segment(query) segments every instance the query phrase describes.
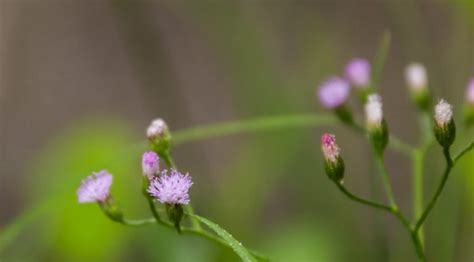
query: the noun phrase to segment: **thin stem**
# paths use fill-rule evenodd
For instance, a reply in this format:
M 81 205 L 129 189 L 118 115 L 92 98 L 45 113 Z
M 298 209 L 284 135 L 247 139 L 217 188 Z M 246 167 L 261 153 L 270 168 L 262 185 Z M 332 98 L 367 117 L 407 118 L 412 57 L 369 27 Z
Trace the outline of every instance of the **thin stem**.
M 145 219 L 139 220 L 132 220 L 124 218 L 121 222 L 124 225 L 138 227 L 152 224 L 156 224 L 157 222 L 158 221 L 154 218 Z
M 409 233 L 414 244 L 417 255 L 420 261 L 426 261 L 425 257 L 421 242 L 417 233 L 412 230 L 412 225 L 404 215 L 400 211 L 397 207 L 392 207 L 367 200 L 357 196 L 353 194 L 348 190 L 340 183 L 336 183 L 338 189 L 350 199 L 354 201 L 374 208 L 388 212 L 395 216 Z
M 353 194 L 349 191 L 340 183 L 336 182 L 335 184 L 336 184 L 339 190 L 352 200 L 372 207 L 390 212 L 392 211 L 392 208 L 383 204 L 381 204 L 364 199 Z
M 201 140 L 229 135 L 244 133 L 257 132 L 275 130 L 281 130 L 295 128 L 302 128 L 337 124 L 338 120 L 333 115 L 327 114 L 302 113 L 300 114 L 286 115 L 262 117 L 244 120 L 230 121 L 193 127 L 173 132 L 173 138 L 172 142 L 176 145 Z
M 423 166 L 424 154 L 421 150 L 417 150 L 413 155 L 412 162 L 413 160 L 413 184 L 412 182 L 413 188 L 413 212 L 415 220 L 422 215 L 423 209 Z M 418 232 L 420 240 L 424 247 L 424 237 L 423 228 L 420 228 L 419 232 Z
M 163 225 L 165 224 L 165 220 L 164 222 L 159 215 L 159 214 L 154 203 L 153 199 L 147 196 L 145 196 L 147 199 L 148 204 L 153 216 L 156 223 Z
M 454 164 L 457 163 L 458 160 L 462 158 L 465 154 L 469 152 L 473 149 L 474 149 L 474 142 L 471 142 L 468 146 L 457 155 L 454 158 Z
M 188 228 L 186 227 L 181 229 L 182 234 L 199 236 L 218 244 L 222 246 L 228 248 L 232 248 L 229 244 L 222 239 L 217 236 L 206 231 L 193 228 Z M 158 221 L 154 218 L 150 218 L 138 220 L 133 220 L 124 218 L 120 221 L 115 221 L 124 225 L 129 226 L 137 227 L 150 225 L 157 224 Z M 268 261 L 268 258 L 255 251 L 248 249 L 252 256 L 262 261 Z M 164 222 L 159 224 L 170 229 L 174 229 L 174 225 L 170 223 L 162 221 Z
M 415 227 L 414 228 L 414 232 L 417 233 L 420 228 L 433 208 L 437 201 L 444 188 L 454 163 L 451 157 L 450 153 L 449 148 L 443 148 L 443 153 L 447 163 L 447 165 L 440 184 L 439 185 L 435 193 L 424 212 L 423 212 L 421 216 L 416 223 Z
M 173 145 L 178 145 L 196 141 L 236 134 L 257 132 L 279 130 L 325 126 L 338 124 L 339 120 L 330 114 L 298 113 L 300 114 L 260 117 L 251 119 L 223 122 L 212 124 L 197 126 L 180 130 L 174 131 L 172 141 Z M 400 140 L 392 135 L 390 138 L 390 147 L 398 151 L 408 154 L 412 153 L 413 147 Z M 363 132 L 364 128 L 354 123 L 353 125 L 349 125 L 352 129 L 358 132 Z
M 393 208 L 397 208 L 397 205 L 394 196 L 387 170 L 386 169 L 383 158 L 383 155 L 381 155 L 375 154 L 376 162 L 377 166 L 382 177 L 382 180 L 385 191 L 391 207 Z

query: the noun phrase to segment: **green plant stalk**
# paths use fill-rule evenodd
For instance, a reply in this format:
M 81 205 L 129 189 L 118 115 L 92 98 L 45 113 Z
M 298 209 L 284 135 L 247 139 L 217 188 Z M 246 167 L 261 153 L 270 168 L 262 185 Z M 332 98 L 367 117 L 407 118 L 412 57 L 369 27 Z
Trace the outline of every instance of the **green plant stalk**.
M 423 184 L 424 178 L 424 167 L 423 165 L 427 150 L 433 141 L 432 132 L 432 124 L 431 116 L 426 112 L 422 112 L 419 119 L 421 132 L 422 136 L 420 146 L 415 149 L 411 155 L 411 159 L 413 168 L 412 181 L 413 207 L 413 212 L 415 221 L 422 215 L 424 203 L 423 199 L 424 195 L 424 188 Z M 422 226 L 417 233 L 419 236 L 422 248 L 424 248 L 424 231 Z
M 393 192 L 389 176 L 384 163 L 383 154 L 379 155 L 375 153 L 375 159 L 378 168 L 381 175 L 384 188 L 391 207 L 397 209 L 398 209 Z
M 370 207 L 388 212 L 397 218 L 401 223 L 410 235 L 415 248 L 416 253 L 420 261 L 424 261 L 426 260 L 419 236 L 412 230 L 413 226 L 400 211 L 395 205 L 395 207 L 377 203 L 369 200 L 364 199 L 353 194 L 348 190 L 340 183 L 335 183 L 339 190 L 350 199 L 356 202 L 366 205 Z
M 413 188 L 413 207 L 415 220 L 419 218 L 422 214 L 423 210 L 423 165 L 424 155 L 421 150 L 416 150 L 412 156 L 413 168 L 413 180 L 412 184 Z M 420 228 L 419 232 L 418 232 L 422 247 L 424 247 L 424 235 L 423 228 Z
M 443 154 L 446 160 L 447 164 L 446 168 L 440 183 L 436 191 L 425 210 L 417 221 L 414 228 L 414 232 L 418 234 L 418 232 L 436 203 L 438 199 L 444 188 L 450 173 L 454 165 L 454 162 L 451 156 L 449 148 L 444 148 L 443 150 Z
M 317 127 L 334 125 L 340 123 L 338 119 L 331 114 L 299 113 L 300 114 L 282 115 L 255 118 L 243 120 L 230 121 L 198 126 L 180 130 L 174 131 L 172 141 L 173 145 L 178 145 L 212 138 L 245 133 L 251 133 L 267 131 L 282 130 L 301 128 Z M 412 146 L 405 143 L 391 134 L 389 146 L 393 149 L 408 155 L 414 150 Z M 349 127 L 358 132 L 363 132 L 365 129 L 355 124 Z
M 187 235 L 193 235 L 201 237 L 211 241 L 220 245 L 226 248 L 232 248 L 229 244 L 217 236 L 210 233 L 206 231 L 193 228 L 185 227 L 181 229 L 181 233 Z M 150 225 L 157 224 L 157 220 L 154 218 L 150 218 L 138 220 L 132 220 L 124 218 L 122 221 L 114 221 L 124 225 L 129 226 L 138 227 Z M 255 251 L 248 249 L 249 253 L 256 258 L 261 261 L 270 261 L 267 257 Z M 172 230 L 176 230 L 173 224 L 168 222 L 163 221 L 158 223 L 163 226 Z

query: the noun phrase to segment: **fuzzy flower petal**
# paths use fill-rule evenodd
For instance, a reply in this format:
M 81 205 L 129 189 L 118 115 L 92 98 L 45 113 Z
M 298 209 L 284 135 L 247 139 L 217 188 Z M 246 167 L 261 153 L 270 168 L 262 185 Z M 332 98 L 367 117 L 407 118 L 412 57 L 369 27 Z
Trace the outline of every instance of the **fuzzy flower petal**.
M 345 68 L 345 77 L 356 87 L 361 88 L 368 87 L 370 83 L 370 79 L 371 69 L 370 63 L 367 60 L 359 58 L 356 58 L 349 61 Z
M 446 126 L 452 120 L 453 116 L 453 107 L 443 99 L 441 99 L 435 108 L 435 119 L 438 126 Z
M 321 140 L 321 145 L 324 156 L 325 157 L 327 161 L 333 162 L 335 163 L 340 154 L 340 149 L 336 142 L 336 136 L 332 134 L 326 133 L 322 135 Z
M 380 126 L 382 122 L 383 118 L 382 102 L 381 97 L 377 94 L 373 94 L 369 96 L 368 95 L 368 100 L 365 106 L 365 110 L 367 125 L 370 126 Z
M 177 171 L 178 170 L 171 169 L 170 174 L 167 174 L 167 170 L 163 170 L 160 176 L 152 180 L 150 185 L 147 191 L 155 198 L 162 203 L 174 205 L 175 204 L 187 205 L 190 201 L 188 192 L 193 183 L 188 173 L 184 175 Z
M 148 151 L 150 152 L 145 152 L 142 156 L 142 169 L 143 175 L 149 178 L 153 177 L 153 176 L 158 174 L 159 170 L 159 159 L 158 155 L 154 152 L 152 151 Z
M 168 127 L 166 123 L 163 119 L 159 118 L 157 118 L 152 121 L 148 127 L 146 133 L 148 138 L 150 139 L 154 139 L 154 138 L 163 136 L 168 130 Z
M 425 67 L 421 64 L 417 63 L 411 63 L 406 67 L 405 72 L 405 79 L 410 89 L 417 91 L 425 89 L 427 86 L 427 75 Z
M 339 77 L 333 77 L 323 83 L 319 88 L 318 92 L 318 96 L 320 101 L 323 106 L 329 109 L 333 109 L 345 103 L 349 96 L 350 90 L 350 84 L 343 79 Z
M 90 176 L 83 180 L 80 186 L 77 191 L 78 201 L 80 203 L 98 202 L 102 202 L 106 201 L 109 196 L 110 192 L 110 188 L 112 183 L 113 178 L 112 175 L 105 170 L 99 172 L 95 172 Z

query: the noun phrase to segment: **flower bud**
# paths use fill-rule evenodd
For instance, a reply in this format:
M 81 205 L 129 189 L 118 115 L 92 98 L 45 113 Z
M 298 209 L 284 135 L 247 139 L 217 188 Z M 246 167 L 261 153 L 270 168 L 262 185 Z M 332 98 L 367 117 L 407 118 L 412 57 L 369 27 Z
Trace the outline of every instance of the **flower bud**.
M 421 64 L 417 63 L 411 63 L 406 67 L 405 72 L 405 79 L 410 91 L 410 94 L 414 103 L 415 103 L 419 110 L 423 111 L 427 111 L 429 108 L 431 103 L 429 93 L 427 86 L 427 76 L 425 67 Z
M 371 142 L 377 154 L 382 155 L 388 143 L 389 139 L 388 130 L 386 122 L 383 117 L 382 102 L 381 97 L 377 94 L 373 94 L 368 96 L 368 100 L 365 106 L 365 110 L 367 129 L 368 134 Z
M 434 117 L 435 121 L 434 130 L 435 136 L 437 140 L 442 147 L 446 149 L 450 147 L 453 143 L 455 139 L 456 131 L 455 123 L 453 119 L 453 107 L 443 99 L 435 106 L 435 113 Z
M 142 172 L 144 176 L 150 179 L 159 173 L 159 158 L 158 156 L 155 152 L 151 151 L 149 152 L 145 152 L 142 156 Z
M 350 84 L 343 79 L 339 77 L 332 77 L 321 85 L 318 90 L 318 96 L 321 103 L 325 108 L 333 110 L 341 121 L 348 124 L 353 124 L 353 119 L 352 113 L 345 105 L 348 99 L 350 91 Z
M 465 112 L 465 122 L 468 127 L 474 124 L 474 78 L 471 78 L 468 84 L 466 91 L 466 95 Z
M 371 77 L 371 65 L 366 59 L 356 58 L 349 61 L 345 68 L 345 76 L 353 86 L 359 89 L 366 89 L 370 87 Z
M 328 177 L 335 182 L 341 183 L 344 176 L 345 167 L 344 162 L 340 154 L 340 149 L 336 143 L 335 135 L 324 133 L 321 138 L 321 144 L 322 150 L 325 160 L 325 170 Z
M 171 136 L 169 129 L 165 121 L 159 118 L 152 121 L 146 131 L 147 136 L 149 140 L 154 151 L 161 155 L 162 154 L 166 154 L 169 150 L 170 146 Z

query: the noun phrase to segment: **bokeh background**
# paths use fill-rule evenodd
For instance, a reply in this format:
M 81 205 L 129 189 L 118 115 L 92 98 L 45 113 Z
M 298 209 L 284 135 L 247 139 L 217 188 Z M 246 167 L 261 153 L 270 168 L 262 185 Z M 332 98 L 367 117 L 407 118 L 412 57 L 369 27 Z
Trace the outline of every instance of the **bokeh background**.
M 352 56 L 373 59 L 381 36 L 388 30 L 391 34 L 391 46 L 381 80 L 380 91 L 385 99 L 384 108 L 392 132 L 413 144 L 419 137 L 415 111 L 410 102 L 403 78 L 403 67 L 413 60 L 427 65 L 434 98 L 445 97 L 456 106 L 456 117 L 460 120 L 466 80 L 474 74 L 474 5 L 472 1 L 359 0 L 333 1 L 269 1 L 142 1 L 0 0 L 0 261 L 239 261 L 232 252 L 198 238 L 184 237 L 158 227 L 130 228 L 109 222 L 96 205 L 78 205 L 74 193 L 81 180 L 92 171 L 106 168 L 115 175 L 113 193 L 130 217 L 150 216 L 140 193 L 140 154 L 145 148 L 144 130 L 152 118 L 163 117 L 174 130 L 220 121 L 303 112 L 325 113 L 314 96 L 316 86 L 329 75 L 341 74 L 344 65 Z M 337 134 L 347 165 L 346 185 L 357 194 L 384 201 L 380 182 L 373 166 L 367 141 L 343 127 L 333 126 L 238 135 L 185 144 L 173 149 L 179 167 L 193 175 L 192 201 L 198 213 L 219 223 L 247 246 L 268 254 L 276 261 L 415 261 L 415 254 L 407 234 L 393 217 L 349 201 L 337 190 L 322 171 L 319 135 L 326 130 Z M 474 254 L 474 154 L 470 154 L 456 169 L 443 195 L 426 224 L 426 249 L 430 261 L 473 261 Z M 387 162 L 397 197 L 404 212 L 411 214 L 411 169 L 409 161 L 400 154 L 388 152 Z M 439 149 L 435 145 L 429 152 L 425 177 L 425 200 L 433 194 L 444 166 Z M 460 149 L 474 134 L 462 132 L 455 149 Z

